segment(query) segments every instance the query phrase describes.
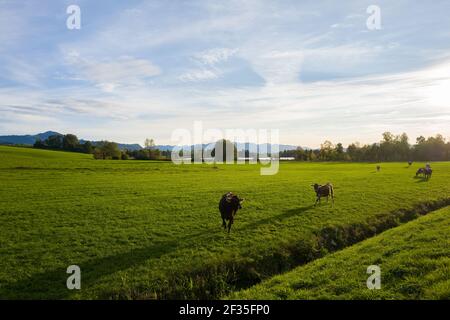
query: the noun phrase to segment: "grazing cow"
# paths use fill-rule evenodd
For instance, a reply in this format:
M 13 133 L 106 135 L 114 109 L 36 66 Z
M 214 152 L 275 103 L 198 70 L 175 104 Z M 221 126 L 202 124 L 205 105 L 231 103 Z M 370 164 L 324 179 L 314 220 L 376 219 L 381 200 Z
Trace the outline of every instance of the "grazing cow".
M 331 195 L 332 203 L 334 203 L 334 194 L 333 187 L 331 183 L 327 183 L 326 185 L 320 185 L 316 183 L 315 184 L 311 186 L 313 186 L 316 193 L 316 200 L 315 205 L 319 202 L 320 204 L 321 200 L 321 197 L 327 197 L 327 203 L 329 198 Z
M 427 168 L 419 168 L 416 173 L 416 177 L 420 176 L 418 175 L 423 175 L 424 178 L 427 179 L 431 178 L 432 174 L 432 170 L 430 166 L 425 167 Z
M 425 170 L 427 169 L 423 168 L 419 168 L 416 172 L 416 177 L 418 177 L 420 175 L 425 175 Z
M 377 172 L 379 172 L 381 170 L 381 166 L 379 165 L 377 165 L 376 170 L 377 168 Z
M 238 210 L 242 208 L 241 203 L 245 200 L 240 198 L 231 192 L 229 192 L 223 195 L 219 203 L 219 209 L 223 223 L 222 225 L 224 229 L 228 228 L 228 233 L 230 233 L 231 227 L 234 221 L 234 218 Z M 226 225 L 226 221 L 228 221 L 228 226 Z
M 432 171 L 431 167 L 428 167 L 423 170 L 425 171 L 424 174 L 425 179 L 427 179 L 431 178 L 432 172 Z

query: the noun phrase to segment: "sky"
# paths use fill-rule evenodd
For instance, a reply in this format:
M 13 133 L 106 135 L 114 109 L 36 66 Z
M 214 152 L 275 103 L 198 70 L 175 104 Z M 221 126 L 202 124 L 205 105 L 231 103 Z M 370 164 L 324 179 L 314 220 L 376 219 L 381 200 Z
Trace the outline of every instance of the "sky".
M 430 136 L 440 133 L 450 139 L 450 2 L 446 0 L 422 1 L 309 0 L 277 1 L 252 0 L 211 1 L 114 1 L 98 0 L 47 1 L 0 0 L 0 134 L 34 134 L 49 130 L 75 134 L 81 138 L 143 144 L 145 138 L 154 138 L 157 144 L 174 144 L 170 137 L 176 129 L 193 130 L 194 121 L 202 121 L 204 129 L 279 129 L 280 143 L 316 147 L 326 140 L 348 144 L 353 142 L 370 143 L 380 141 L 382 132 L 407 133 L 412 144 L 419 135 Z M 70 4 L 80 7 L 80 29 L 67 29 L 67 8 Z M 367 21 L 373 12 L 366 12 L 371 4 L 380 7 L 380 29 L 367 28 Z

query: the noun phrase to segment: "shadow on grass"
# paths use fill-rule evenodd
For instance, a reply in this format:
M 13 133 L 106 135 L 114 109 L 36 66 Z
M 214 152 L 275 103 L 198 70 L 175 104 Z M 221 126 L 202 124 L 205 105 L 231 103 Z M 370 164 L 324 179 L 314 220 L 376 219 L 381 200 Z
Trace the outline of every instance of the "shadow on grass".
M 101 258 L 78 264 L 81 270 L 81 283 L 82 289 L 91 285 L 97 280 L 102 277 L 130 267 L 151 258 L 157 259 L 161 256 L 177 249 L 179 244 L 179 239 L 171 241 L 163 242 L 146 247 L 132 250 L 127 252 Z M 46 272 L 35 274 L 26 279 L 21 280 L 0 287 L 0 297 L 4 299 L 65 299 L 78 290 L 68 290 L 66 286 L 66 280 L 71 275 L 66 273 L 66 268 L 56 269 Z
M 430 181 L 429 180 L 429 178 L 416 176 L 414 178 L 416 181 L 416 183 L 421 183 Z
M 314 205 L 311 205 L 307 206 L 293 209 L 287 210 L 282 213 L 278 215 L 272 216 L 246 224 L 239 228 L 239 230 L 251 230 L 263 225 L 270 224 L 272 223 L 281 221 L 298 215 L 310 209 L 314 208 Z
M 93 260 L 78 264 L 81 270 L 81 283 L 82 289 L 91 286 L 101 278 L 119 271 L 127 269 L 140 264 L 149 259 L 157 259 L 165 255 L 180 249 L 188 248 L 193 241 L 200 241 L 209 242 L 222 239 L 222 229 L 218 223 L 217 230 L 207 230 L 169 241 L 160 242 L 146 247 L 134 249 L 130 251 Z M 71 275 L 66 273 L 66 267 L 64 267 L 32 275 L 26 279 L 0 286 L 0 299 L 67 299 L 78 290 L 68 290 L 66 284 L 67 278 Z M 261 226 L 283 220 L 300 214 L 315 207 L 311 205 L 285 211 L 281 214 L 255 221 L 244 225 L 233 230 L 239 231 L 252 230 Z
M 315 246 L 316 240 L 311 243 L 301 239 L 291 245 L 288 255 L 284 247 L 281 253 L 275 251 L 257 259 L 248 264 L 235 265 L 234 259 L 228 265 L 219 260 L 218 268 L 211 269 L 211 264 L 206 264 L 200 269 L 187 272 L 177 273 L 168 279 L 168 287 L 162 288 L 159 294 L 164 298 L 181 299 L 186 296 L 193 298 L 216 299 L 229 289 L 252 286 L 261 280 L 261 274 L 268 276 L 283 272 L 313 260 L 321 256 L 320 250 Z M 350 224 L 339 226 L 331 226 L 317 231 L 319 248 L 325 248 L 329 251 L 334 251 L 348 246 L 403 223 L 450 204 L 450 198 L 436 200 L 419 203 L 408 209 L 399 209 L 381 214 L 366 222 Z M 131 267 L 151 258 L 157 258 L 172 251 L 183 248 L 190 248 L 193 240 L 198 241 L 223 239 L 223 233 L 205 229 L 201 232 L 176 239 L 133 250 L 128 252 L 94 260 L 80 265 L 82 272 L 82 288 L 93 284 L 104 275 L 109 274 Z M 68 276 L 63 268 L 33 275 L 27 279 L 0 287 L 0 299 L 18 298 L 23 299 L 59 299 L 70 298 L 71 291 L 66 289 L 65 282 Z M 312 205 L 288 210 L 280 214 L 243 225 L 239 231 L 254 229 L 260 226 L 287 219 L 306 212 L 315 206 Z M 177 282 L 189 281 L 193 278 L 201 280 L 196 285 L 195 290 L 178 285 Z M 227 277 L 227 273 L 231 273 L 231 278 Z M 307 214 L 314 214 L 313 210 Z M 140 298 L 139 294 L 134 298 Z

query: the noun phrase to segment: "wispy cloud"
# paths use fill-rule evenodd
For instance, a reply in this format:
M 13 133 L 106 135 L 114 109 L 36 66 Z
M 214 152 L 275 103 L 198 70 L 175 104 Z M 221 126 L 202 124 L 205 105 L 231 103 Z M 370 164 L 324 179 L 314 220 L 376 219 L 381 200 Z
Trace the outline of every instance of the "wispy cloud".
M 222 76 L 225 72 L 221 65 L 229 60 L 233 56 L 238 52 L 238 49 L 222 48 L 215 48 L 197 53 L 196 53 L 191 57 L 197 67 L 188 70 L 183 73 L 177 78 L 183 82 L 196 82 L 216 79 Z
M 103 59 L 99 61 L 93 59 L 82 57 L 77 51 L 71 51 L 66 54 L 66 60 L 72 72 L 77 80 L 84 80 L 93 83 L 104 91 L 111 92 L 118 86 L 127 86 L 140 84 L 147 79 L 161 74 L 161 69 L 146 59 L 140 59 L 128 56 L 122 56 L 115 59 Z
M 28 3 L 24 10 L 14 1 L 0 2 L 0 118 L 9 120 L 0 122 L 0 133 L 30 133 L 50 129 L 73 132 L 87 138 L 139 142 L 146 136 L 152 136 L 160 142 L 168 142 L 174 128 L 187 127 L 195 120 L 203 120 L 211 127 L 225 128 L 248 127 L 279 128 L 283 142 L 314 146 L 326 139 L 340 138 L 345 143 L 358 139 L 367 142 L 376 140 L 383 130 L 406 131 L 412 135 L 439 132 L 449 136 L 449 73 L 447 61 L 450 56 L 450 20 L 446 19 L 449 6 L 447 1 L 435 1 L 433 5 L 409 1 L 395 2 L 381 1 L 384 30 L 372 32 L 366 29 L 366 1 L 353 0 L 321 7 L 315 1 L 230 1 L 224 2 L 197 0 L 172 4 L 162 1 L 144 1 L 136 3 L 111 3 L 106 10 L 100 10 L 96 2 L 80 1 L 82 12 L 82 30 L 70 31 L 65 28 L 65 8 L 59 3 Z
M 214 48 L 194 55 L 194 57 L 204 65 L 213 66 L 219 63 L 227 61 L 227 60 L 238 52 L 238 49 L 222 48 Z
M 54 101 L 49 101 L 50 92 L 42 96 L 35 95 L 33 106 L 40 106 L 45 114 L 49 110 L 62 110 L 54 114 L 55 118 L 63 119 L 68 116 L 83 119 L 101 119 L 96 126 L 97 130 L 102 130 L 115 138 L 130 141 L 139 141 L 144 132 L 155 135 L 154 129 L 160 127 L 162 131 L 155 134 L 160 141 L 169 142 L 165 128 L 189 127 L 194 120 L 204 120 L 207 126 L 221 128 L 279 128 L 284 142 L 306 145 L 317 146 L 326 138 L 333 140 L 339 137 L 345 144 L 357 139 L 366 142 L 377 140 L 383 130 L 406 131 L 413 135 L 420 134 L 449 133 L 446 124 L 450 119 L 450 108 L 447 103 L 449 78 L 445 75 L 449 70 L 450 62 L 439 65 L 412 72 L 328 82 L 326 81 L 306 84 L 292 83 L 281 83 L 260 88 L 231 88 L 218 91 L 180 89 L 173 91 L 168 89 L 118 88 L 116 93 L 121 99 L 113 97 L 98 99 L 81 92 L 75 100 L 55 96 Z M 120 124 L 123 120 L 132 121 L 132 128 L 127 128 L 128 122 Z M 13 120 L 23 124 L 27 120 L 23 118 Z M 0 111 L 5 112 L 7 107 L 2 105 Z M 114 129 L 108 128 L 114 123 Z M 118 125 L 120 129 L 120 134 L 116 129 Z M 0 91 L 0 98 L 4 97 Z
M 179 80 L 183 81 L 184 82 L 195 82 L 209 80 L 218 78 L 221 74 L 216 70 L 200 69 L 202 70 L 191 70 L 186 72 L 179 76 Z
M 38 65 L 22 59 L 15 57 L 8 57 L 3 59 L 6 63 L 0 66 L 0 71 L 3 75 L 3 77 L 19 85 L 30 86 L 38 86 L 42 85 L 42 81 L 45 77 L 44 69 L 42 65 Z

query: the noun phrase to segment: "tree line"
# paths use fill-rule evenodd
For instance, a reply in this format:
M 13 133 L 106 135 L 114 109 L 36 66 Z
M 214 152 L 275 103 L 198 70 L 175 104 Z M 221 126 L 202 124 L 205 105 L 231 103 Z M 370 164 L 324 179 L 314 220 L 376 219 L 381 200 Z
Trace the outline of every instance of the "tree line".
M 323 143 L 319 149 L 308 149 L 298 148 L 294 150 L 286 150 L 280 153 L 280 157 L 292 157 L 299 161 L 370 161 L 374 162 L 393 161 L 450 161 L 450 142 L 446 142 L 445 138 L 439 134 L 433 137 L 426 138 L 422 136 L 416 138 L 415 144 L 411 145 L 406 132 L 396 136 L 390 132 L 384 132 L 382 136 L 382 140 L 377 143 L 362 145 L 357 142 L 351 144 L 346 148 L 340 143 L 334 144 L 328 140 Z M 121 150 L 115 142 L 101 141 L 94 144 L 90 141 L 80 142 L 76 136 L 72 134 L 52 135 L 43 141 L 37 140 L 34 145 L 35 148 L 87 153 L 92 154 L 95 159 L 101 159 L 126 160 L 130 159 L 143 160 L 171 160 L 171 151 L 161 151 L 155 147 L 154 139 L 146 139 L 144 149 L 136 150 Z M 225 161 L 227 145 L 232 144 L 227 150 L 233 150 L 233 158 L 237 159 L 237 148 L 231 141 L 221 140 L 216 143 L 216 147 L 210 155 L 215 158 L 216 148 L 224 148 L 220 161 Z M 195 153 L 193 146 L 190 154 L 193 158 Z M 245 156 L 251 156 L 247 150 Z M 183 156 L 182 150 L 179 156 Z
M 154 143 L 148 145 L 146 140 L 146 149 L 136 150 L 121 150 L 117 143 L 108 141 L 101 141 L 94 144 L 90 141 L 80 142 L 76 135 L 72 134 L 67 134 L 65 135 L 52 135 L 44 140 L 37 140 L 32 147 L 42 149 L 57 150 L 73 152 L 78 152 L 92 154 L 95 159 L 109 160 L 126 160 L 130 159 L 145 160 L 158 160 L 163 158 L 160 151 L 154 148 Z
M 369 161 L 373 162 L 394 161 L 450 161 L 450 142 L 446 142 L 445 138 L 440 133 L 433 137 L 426 138 L 422 136 L 418 137 L 413 145 L 409 144 L 409 139 L 406 133 L 395 135 L 390 132 L 386 132 L 382 134 L 382 140 L 377 143 L 362 145 L 357 142 L 350 144 L 345 150 L 342 143 L 334 144 L 328 140 L 323 143 L 320 148 L 315 150 L 298 148 L 294 150 L 281 151 L 280 156 L 285 157 L 293 157 L 297 160 L 302 161 Z
M 37 139 L 33 146 L 35 148 L 56 150 L 60 150 L 76 152 L 87 153 L 93 153 L 94 147 L 90 141 L 87 141 L 81 144 L 76 135 L 70 134 L 65 135 L 50 135 L 47 139 L 43 140 Z

